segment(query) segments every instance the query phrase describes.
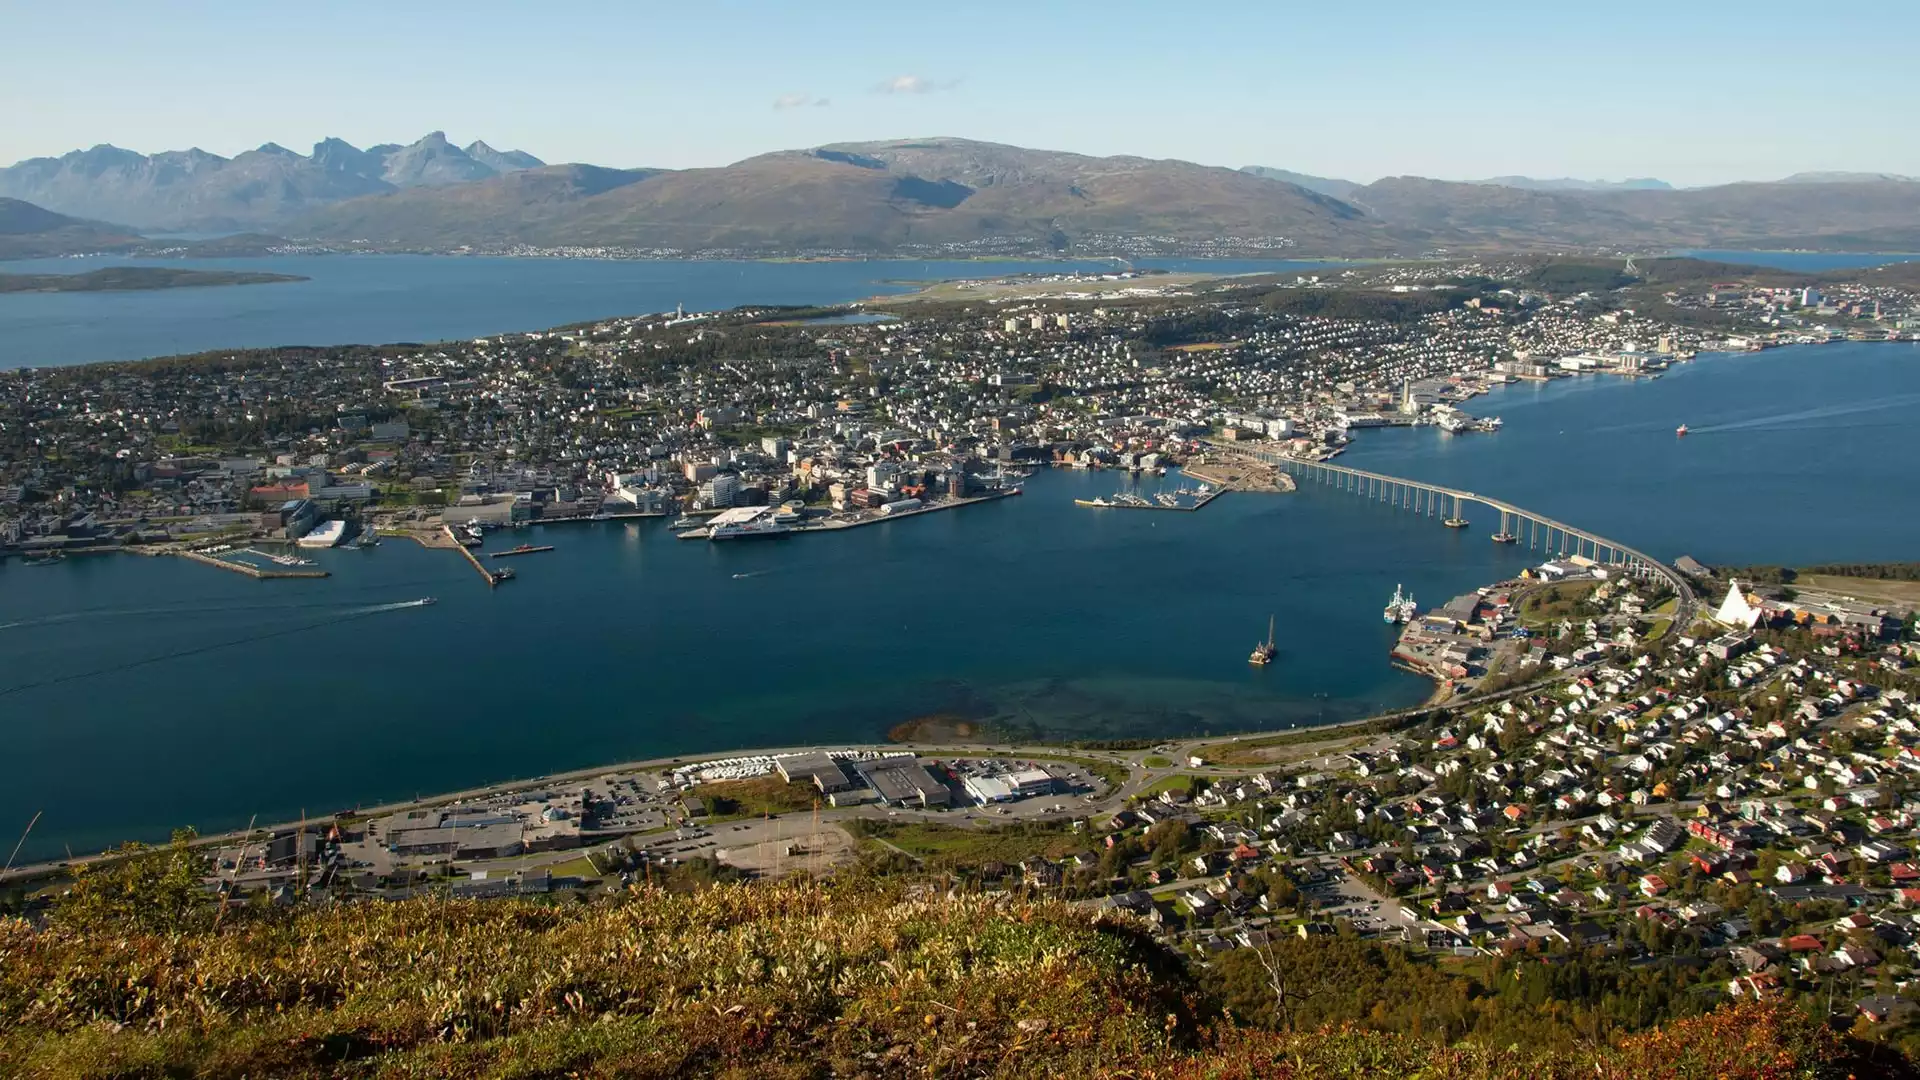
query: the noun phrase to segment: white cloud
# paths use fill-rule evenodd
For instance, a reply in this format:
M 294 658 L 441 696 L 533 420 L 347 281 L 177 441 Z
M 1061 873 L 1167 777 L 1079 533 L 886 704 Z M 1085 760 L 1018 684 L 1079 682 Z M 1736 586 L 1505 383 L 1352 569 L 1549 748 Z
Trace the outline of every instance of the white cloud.
M 881 83 L 874 88 L 874 92 L 885 94 L 924 94 L 951 89 L 958 85 L 958 79 L 944 82 L 937 82 L 918 75 L 907 74 L 894 77 Z
M 825 107 L 830 105 L 830 98 L 816 98 L 808 94 L 796 93 L 782 94 L 774 100 L 772 107 L 776 110 L 785 110 L 797 108 L 816 107 Z

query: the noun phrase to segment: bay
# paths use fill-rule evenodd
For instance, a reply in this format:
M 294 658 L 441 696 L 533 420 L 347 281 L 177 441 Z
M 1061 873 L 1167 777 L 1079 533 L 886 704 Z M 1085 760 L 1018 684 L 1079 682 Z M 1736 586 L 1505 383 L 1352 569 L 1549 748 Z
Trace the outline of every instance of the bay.
M 438 341 L 538 329 L 608 317 L 672 310 L 715 310 L 746 304 L 827 305 L 910 291 L 921 282 L 1008 274 L 1114 270 L 1115 260 L 947 261 L 871 260 L 828 262 L 637 260 L 381 255 L 287 255 L 252 258 L 190 260 L 99 257 L 15 261 L 0 265 L 8 273 L 78 273 L 107 266 L 154 266 L 289 274 L 311 280 L 280 284 L 116 292 L 20 293 L 0 296 L 0 369 L 126 360 L 230 348 Z M 1133 263 L 1140 268 L 1230 273 L 1276 272 L 1328 265 L 1301 261 L 1148 259 Z
M 205 830 L 291 816 L 603 762 L 734 747 L 884 739 L 892 726 L 927 714 L 993 718 L 1060 737 L 1108 738 L 1249 729 L 1342 719 L 1421 701 L 1429 685 L 1387 665 L 1393 634 L 1378 612 L 1399 582 L 1433 602 L 1521 567 L 1517 554 L 1332 492 L 1226 495 L 1199 513 L 1101 511 L 1073 506 L 1073 498 L 1112 493 L 1125 481 L 1114 474 L 1053 471 L 1034 476 L 1022 496 L 854 530 L 753 544 L 677 541 L 658 523 L 557 525 L 495 537 L 494 546 L 553 543 L 556 552 L 517 559 L 518 579 L 490 592 L 459 555 L 389 540 L 376 549 L 317 552 L 328 580 L 259 582 L 178 560 L 102 554 L 53 567 L 0 566 L 3 732 L 16 768 L 0 795 L 0 823 L 48 810 L 35 834 L 36 855 L 82 850 L 188 823 Z M 1278 619 L 1279 663 L 1259 670 L 1245 660 L 1273 613 Z M 439 597 L 434 607 L 375 610 L 422 594 Z
M 1071 503 L 1127 483 L 1117 474 L 1047 471 L 1033 477 L 1020 497 L 833 534 L 724 545 L 674 540 L 659 523 L 547 526 L 493 541 L 554 543 L 556 552 L 517 559 L 518 580 L 490 592 L 457 555 L 391 540 L 374 550 L 317 552 L 331 579 L 261 583 L 177 560 L 101 554 L 49 568 L 0 563 L 0 730 L 13 768 L 0 792 L 0 824 L 46 811 L 29 854 L 47 858 L 192 824 L 206 831 L 277 819 L 612 761 L 766 745 L 883 739 L 895 724 L 930 715 L 993 718 L 1059 738 L 1166 736 L 1329 722 L 1421 701 L 1428 685 L 1387 664 L 1393 633 L 1378 611 L 1398 583 L 1432 606 L 1543 557 L 1487 542 L 1491 520 L 1460 531 L 1311 484 L 1292 495 L 1229 494 L 1198 513 L 1090 510 Z M 1670 558 L 1684 552 L 1718 563 L 1916 559 L 1920 492 L 1904 480 L 1912 404 L 1920 401 L 1920 345 L 1818 345 L 1702 358 L 1652 382 L 1586 377 L 1502 388 L 1473 406 L 1507 421 L 1498 434 L 1449 436 L 1434 429 L 1364 431 L 1342 462 L 1485 492 Z M 1281 659 L 1262 671 L 1244 657 L 1275 614 Z M 440 599 L 432 608 L 383 608 L 424 594 Z
M 1920 489 L 1913 484 L 1914 416 L 1920 409 L 1920 343 L 1839 343 L 1703 356 L 1649 381 L 1601 375 L 1509 384 L 1467 405 L 1475 415 L 1500 416 L 1506 425 L 1496 435 L 1449 435 L 1436 428 L 1367 431 L 1340 460 L 1344 464 L 1486 493 L 1600 533 L 1667 560 L 1686 553 L 1710 565 L 1920 560 Z M 1684 422 L 1688 437 L 1674 435 Z
M 1920 254 L 1906 253 L 1811 252 L 1799 251 L 1750 251 L 1697 249 L 1678 252 L 1676 254 L 1704 260 L 1770 267 L 1791 271 L 1810 272 L 1864 268 L 1894 263 L 1920 260 Z

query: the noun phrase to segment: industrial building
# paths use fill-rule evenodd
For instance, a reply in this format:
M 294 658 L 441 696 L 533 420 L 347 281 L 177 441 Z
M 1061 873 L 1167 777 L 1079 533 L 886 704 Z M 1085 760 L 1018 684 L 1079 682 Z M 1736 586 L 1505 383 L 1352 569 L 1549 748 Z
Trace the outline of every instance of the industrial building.
M 779 756 L 774 759 L 776 769 L 785 782 L 811 784 L 824 794 L 848 790 L 854 786 L 839 762 L 825 753 L 814 752 Z
M 857 765 L 856 770 L 882 801 L 891 805 L 927 808 L 951 805 L 951 790 L 917 761 L 906 758 L 886 758 Z

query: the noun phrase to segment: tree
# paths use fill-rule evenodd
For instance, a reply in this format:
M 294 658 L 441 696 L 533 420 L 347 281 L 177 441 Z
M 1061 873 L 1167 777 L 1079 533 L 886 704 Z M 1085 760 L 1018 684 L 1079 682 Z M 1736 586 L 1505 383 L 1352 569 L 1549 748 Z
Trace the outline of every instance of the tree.
M 191 829 L 176 830 L 168 847 L 156 849 L 130 841 L 111 854 L 75 869 L 72 890 L 56 908 L 55 919 L 81 929 L 128 927 L 150 932 L 183 930 L 211 912 L 202 902 L 207 897 L 202 883 L 212 870 L 211 860 L 193 845 L 198 833 Z

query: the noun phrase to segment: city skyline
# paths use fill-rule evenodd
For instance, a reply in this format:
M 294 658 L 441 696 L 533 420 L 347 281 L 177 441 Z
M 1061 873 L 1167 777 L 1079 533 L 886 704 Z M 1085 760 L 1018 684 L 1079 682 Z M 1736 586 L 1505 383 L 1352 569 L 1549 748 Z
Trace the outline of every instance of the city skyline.
M 1066 12 L 984 3 L 957 17 L 847 3 L 826 14 L 744 2 L 690 9 L 589 7 L 531 19 L 504 7 L 382 9 L 350 2 L 315 13 L 211 5 L 186 14 L 115 5 L 90 15 L 81 49 L 71 15 L 23 4 L 9 13 L 26 38 L 48 43 L 0 71 L 0 95 L 29 104 L 0 135 L 0 163 L 108 144 L 148 153 L 194 147 L 229 156 L 270 141 L 301 150 L 330 135 L 355 143 L 410 142 L 432 129 L 561 162 L 678 168 L 724 165 L 756 154 L 844 141 L 947 136 L 1096 155 L 1125 154 L 1226 166 L 1263 165 L 1365 182 L 1392 174 L 1470 180 L 1506 175 L 1616 180 L 1651 176 L 1682 186 L 1775 179 L 1804 170 L 1920 174 L 1920 144 L 1885 138 L 1888 105 L 1920 92 L 1896 45 L 1920 28 L 1920 14 L 1905 6 L 1867 3 L 1839 25 L 1778 4 L 1620 5 L 1605 22 L 1570 11 L 1499 21 L 1399 4 L 1364 24 L 1320 10 L 1226 10 L 1184 25 L 1143 4 L 1110 5 L 1098 21 Z M 1776 92 L 1755 80 L 1772 65 L 1781 73 Z

